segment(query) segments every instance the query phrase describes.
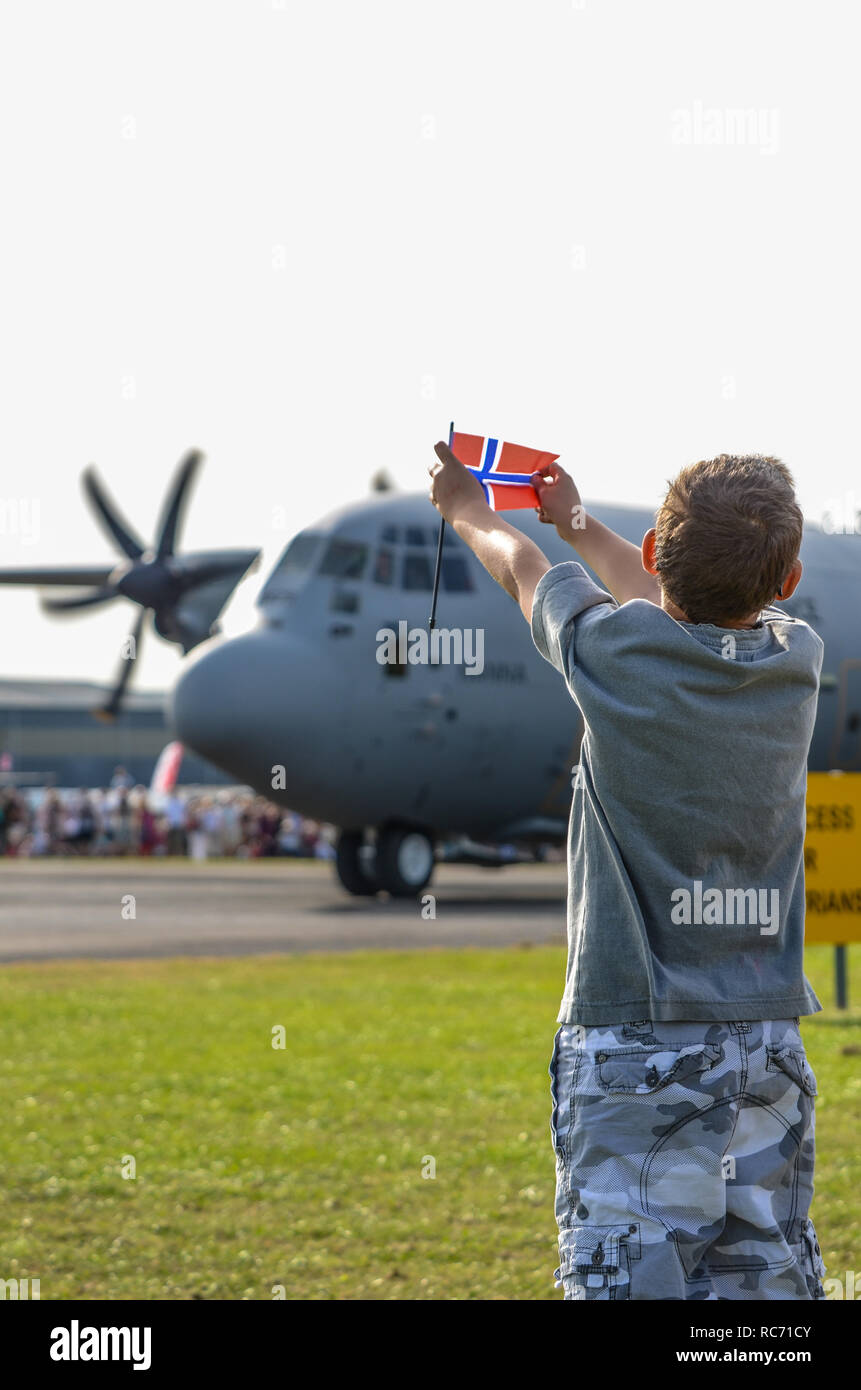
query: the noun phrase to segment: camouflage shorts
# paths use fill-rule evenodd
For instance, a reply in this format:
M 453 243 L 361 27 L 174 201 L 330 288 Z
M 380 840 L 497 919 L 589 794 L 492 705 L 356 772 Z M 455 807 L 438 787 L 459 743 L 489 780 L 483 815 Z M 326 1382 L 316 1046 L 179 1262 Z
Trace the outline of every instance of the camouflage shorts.
M 824 1267 L 809 1210 L 813 1190 L 815 1078 L 807 1062 L 797 1019 L 749 1023 L 643 1022 L 601 1027 L 562 1025 L 556 1035 L 550 1069 L 552 1102 L 551 1130 L 556 1158 L 560 1266 L 555 1275 L 568 1300 L 823 1299 Z

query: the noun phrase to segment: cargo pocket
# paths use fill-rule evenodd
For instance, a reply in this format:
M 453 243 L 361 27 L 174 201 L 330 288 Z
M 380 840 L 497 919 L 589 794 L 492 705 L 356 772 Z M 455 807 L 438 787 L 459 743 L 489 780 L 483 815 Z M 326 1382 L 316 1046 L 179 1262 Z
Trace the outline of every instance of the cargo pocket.
M 672 1083 L 684 1083 L 713 1067 L 722 1057 L 722 1047 L 718 1044 L 698 1043 L 681 1049 L 663 1049 L 656 1051 L 626 1049 L 617 1051 L 603 1051 L 596 1054 L 597 1081 L 600 1089 L 607 1094 L 649 1095 Z
M 631 1298 L 631 1262 L 641 1257 L 639 1226 L 633 1223 L 629 1225 L 564 1228 L 559 1233 L 560 1267 L 554 1272 L 557 1283 L 561 1282 L 567 1300 L 626 1300 Z
M 768 1046 L 767 1050 L 766 1071 L 781 1071 L 788 1075 L 809 1097 L 817 1097 L 817 1081 L 803 1049 L 791 1046 Z
M 812 1220 L 808 1218 L 801 1222 L 801 1265 L 812 1300 L 821 1300 L 827 1297 L 823 1284 L 826 1273 L 826 1269 Z

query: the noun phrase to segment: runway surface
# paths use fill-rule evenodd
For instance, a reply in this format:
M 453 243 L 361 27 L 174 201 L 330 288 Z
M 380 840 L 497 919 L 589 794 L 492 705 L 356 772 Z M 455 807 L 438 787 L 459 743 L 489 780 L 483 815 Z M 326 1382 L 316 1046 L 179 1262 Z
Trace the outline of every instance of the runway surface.
M 436 918 L 424 920 L 420 901 L 351 898 L 338 886 L 329 863 L 282 860 L 193 863 L 182 860 L 0 860 L 0 961 L 82 957 L 125 958 L 182 955 L 234 955 L 389 948 L 399 949 L 565 942 L 565 864 L 517 866 L 500 870 L 440 865 L 427 892 L 435 896 Z

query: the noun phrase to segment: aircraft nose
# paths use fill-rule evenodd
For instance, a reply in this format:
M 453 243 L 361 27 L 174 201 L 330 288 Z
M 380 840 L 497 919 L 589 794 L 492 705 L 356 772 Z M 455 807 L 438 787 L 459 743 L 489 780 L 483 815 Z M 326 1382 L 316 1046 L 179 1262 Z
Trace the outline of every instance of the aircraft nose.
M 268 782 L 267 754 L 262 737 L 269 711 L 263 708 L 274 692 L 290 689 L 287 680 L 290 664 L 283 643 L 266 632 L 254 632 L 202 649 L 184 668 L 173 692 L 169 717 L 178 738 L 187 747 L 236 777 L 238 781 L 259 785 L 262 779 Z

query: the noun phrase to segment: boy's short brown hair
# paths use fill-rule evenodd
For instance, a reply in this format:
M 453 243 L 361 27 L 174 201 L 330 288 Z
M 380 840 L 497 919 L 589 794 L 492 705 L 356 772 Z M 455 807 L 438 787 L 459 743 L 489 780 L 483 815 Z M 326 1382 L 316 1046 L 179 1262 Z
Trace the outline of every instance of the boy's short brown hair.
M 716 623 L 745 619 L 771 603 L 798 556 L 803 521 L 791 473 L 784 463 L 759 454 L 735 456 L 724 452 L 720 457 L 689 464 L 670 484 L 655 523 L 655 560 L 664 593 L 694 623 Z
M 803 517 L 795 498 L 793 476 L 779 459 L 759 455 L 739 456 L 725 455 L 686 466 L 671 483 L 656 520 L 655 560 L 664 592 L 691 622 L 716 624 L 748 618 L 771 603 L 799 554 Z

